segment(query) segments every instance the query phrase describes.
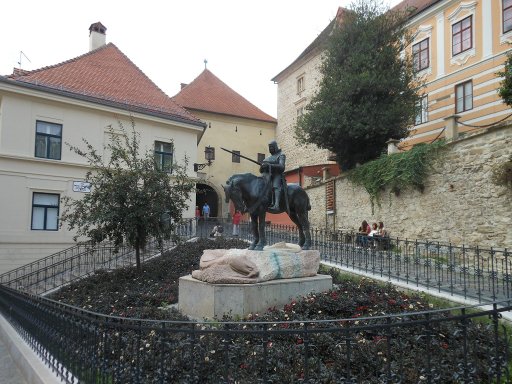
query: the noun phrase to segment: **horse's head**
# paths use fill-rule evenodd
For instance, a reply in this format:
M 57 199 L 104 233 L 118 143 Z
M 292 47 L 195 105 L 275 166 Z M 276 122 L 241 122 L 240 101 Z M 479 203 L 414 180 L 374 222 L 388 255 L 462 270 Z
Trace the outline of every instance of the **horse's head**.
M 238 210 L 243 213 L 247 211 L 247 207 L 243 200 L 241 192 L 236 182 L 236 179 L 231 178 L 227 180 L 226 185 L 222 185 L 225 193 L 225 200 L 228 204 L 230 200 L 233 201 L 236 210 Z

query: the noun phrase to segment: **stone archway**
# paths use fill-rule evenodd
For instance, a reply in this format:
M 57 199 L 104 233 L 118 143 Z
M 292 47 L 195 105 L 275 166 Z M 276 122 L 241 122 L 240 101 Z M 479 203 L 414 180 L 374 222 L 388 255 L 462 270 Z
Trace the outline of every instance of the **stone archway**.
M 201 210 L 205 202 L 207 202 L 210 208 L 210 217 L 218 217 L 221 213 L 219 209 L 219 197 L 215 189 L 206 184 L 198 183 L 196 185 L 196 205 Z

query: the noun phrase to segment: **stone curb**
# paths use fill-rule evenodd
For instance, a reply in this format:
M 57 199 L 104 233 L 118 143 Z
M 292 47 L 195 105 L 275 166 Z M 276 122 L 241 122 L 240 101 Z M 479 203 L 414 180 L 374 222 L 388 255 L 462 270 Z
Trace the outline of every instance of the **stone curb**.
M 0 316 L 0 339 L 5 345 L 14 363 L 27 383 L 34 384 L 53 384 L 62 383 L 51 370 L 21 337 L 1 313 Z

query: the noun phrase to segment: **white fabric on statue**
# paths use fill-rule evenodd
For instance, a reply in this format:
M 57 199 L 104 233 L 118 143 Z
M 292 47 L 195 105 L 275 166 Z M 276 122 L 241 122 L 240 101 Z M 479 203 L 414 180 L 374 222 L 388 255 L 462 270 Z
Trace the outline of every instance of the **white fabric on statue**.
M 229 249 L 205 250 L 200 260 L 200 270 L 192 271 L 192 277 L 205 282 L 212 283 L 238 284 L 243 283 L 255 283 L 277 279 L 307 277 L 316 275 L 319 267 L 320 259 L 319 251 L 313 250 L 302 251 L 298 245 L 283 242 L 267 247 L 262 251 L 256 251 L 245 249 Z

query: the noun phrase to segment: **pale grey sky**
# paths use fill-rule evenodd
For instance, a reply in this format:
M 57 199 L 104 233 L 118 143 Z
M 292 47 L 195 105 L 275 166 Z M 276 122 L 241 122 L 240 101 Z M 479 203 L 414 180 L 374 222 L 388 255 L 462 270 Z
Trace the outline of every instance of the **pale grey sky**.
M 208 59 L 208 69 L 236 91 L 268 114 L 276 117 L 277 101 L 277 86 L 270 80 L 292 62 L 316 37 L 334 17 L 339 6 L 349 7 L 351 0 L 261 0 L 254 2 L 239 0 L 138 1 L 130 0 L 90 0 L 86 1 L 52 0 L 27 0 L 20 2 L 11 1 L 2 3 L 2 21 L 0 25 L 0 75 L 9 75 L 21 59 L 21 68 L 31 70 L 56 64 L 86 53 L 89 48 L 89 25 L 100 20 L 107 28 L 107 42 L 112 42 L 167 94 L 171 97 L 179 91 L 181 83 L 189 83 L 204 70 L 204 60 Z M 382 1 L 391 6 L 397 4 L 399 0 Z

